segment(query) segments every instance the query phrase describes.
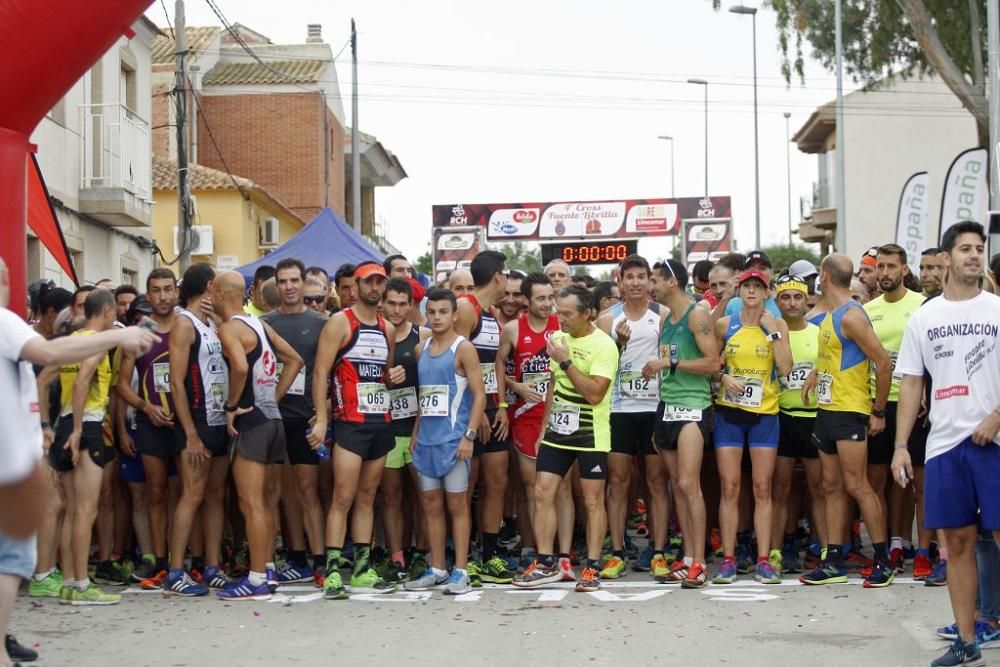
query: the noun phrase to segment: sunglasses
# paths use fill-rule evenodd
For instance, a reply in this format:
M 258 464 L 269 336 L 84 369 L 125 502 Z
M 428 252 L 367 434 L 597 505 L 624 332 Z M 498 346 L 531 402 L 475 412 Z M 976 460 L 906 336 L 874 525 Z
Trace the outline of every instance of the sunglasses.
M 305 304 L 320 304 L 325 301 L 325 297 L 321 296 L 304 296 L 303 300 Z
M 795 282 L 806 283 L 805 279 L 798 276 L 792 275 L 791 274 L 782 276 L 776 281 L 776 285 L 785 284 L 791 282 Z
M 664 261 L 662 262 L 658 262 L 654 265 L 653 269 L 658 269 L 661 267 L 666 267 L 673 278 L 677 279 L 676 273 L 672 267 L 671 263 L 668 261 Z
M 877 258 L 879 251 L 878 247 L 872 247 L 865 251 L 863 256 Z

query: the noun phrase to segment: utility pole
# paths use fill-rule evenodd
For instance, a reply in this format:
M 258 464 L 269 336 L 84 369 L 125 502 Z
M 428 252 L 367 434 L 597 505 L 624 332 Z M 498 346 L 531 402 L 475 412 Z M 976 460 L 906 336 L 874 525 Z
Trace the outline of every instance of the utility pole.
M 786 166 L 787 188 L 788 224 L 788 232 L 789 246 L 793 246 L 792 217 L 791 190 L 790 163 L 790 112 L 784 112 L 784 117 L 786 121 Z
M 842 253 L 847 253 L 846 217 L 845 156 L 845 136 L 843 98 L 843 47 L 842 24 L 842 0 L 835 0 L 835 42 L 836 80 L 836 157 L 836 192 L 837 218 L 835 242 L 836 250 Z
M 352 17 L 351 25 L 352 73 L 352 134 L 351 138 L 352 160 L 352 202 L 351 214 L 353 228 L 358 234 L 362 234 L 361 221 L 361 163 L 358 115 L 359 111 L 358 94 L 358 73 L 357 40 L 355 22 Z
M 186 131 L 187 96 L 186 85 L 187 81 L 184 0 L 175 0 L 175 22 L 174 31 L 177 62 L 174 95 L 176 110 L 178 189 L 178 226 L 181 250 L 179 254 L 178 270 L 182 275 L 191 264 L 191 225 L 187 178 L 188 170 Z

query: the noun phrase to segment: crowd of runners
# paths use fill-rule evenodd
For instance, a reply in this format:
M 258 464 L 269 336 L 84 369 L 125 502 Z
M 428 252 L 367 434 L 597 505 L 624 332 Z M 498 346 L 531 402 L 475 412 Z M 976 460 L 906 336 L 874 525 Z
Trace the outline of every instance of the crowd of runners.
M 629 256 L 601 283 L 556 260 L 536 274 L 508 270 L 504 253 L 487 249 L 438 286 L 423 287 L 405 256 L 341 267 L 333 275 L 290 258 L 258 270 L 248 290 L 242 275 L 197 263 L 178 277 L 167 267 L 150 272 L 142 290 L 105 283 L 69 291 L 41 282 L 31 286 L 32 328 L 3 309 L 0 328 L 12 378 L 0 377 L 0 392 L 27 397 L 37 388 L 36 412 L 0 425 L 9 437 L 24 439 L 39 430 L 47 463 L 37 497 L 44 512 L 36 541 L 0 537 L 0 572 L 28 580 L 27 595 L 76 606 L 118 604 L 127 584 L 186 598 L 211 594 L 226 601 L 267 599 L 284 584 L 314 583 L 327 599 L 438 588 L 459 596 L 485 583 L 530 588 L 566 581 L 586 593 L 633 570 L 684 589 L 730 584 L 742 576 L 773 585 L 791 575 L 807 586 L 844 583 L 853 571 L 868 588 L 886 588 L 904 571 L 929 586 L 948 586 L 956 623 L 938 632 L 953 643 L 935 665 L 976 664 L 982 648 L 1000 644 L 1000 553 L 991 533 L 1000 527 L 1000 349 L 1000 306 L 980 224 L 955 225 L 910 270 L 905 249 L 893 243 L 870 248 L 856 263 L 842 253 L 777 268 L 761 250 L 694 264 Z M 35 457 L 2 460 L 11 479 Z M 27 660 L 32 652 L 6 636 L 11 658 Z

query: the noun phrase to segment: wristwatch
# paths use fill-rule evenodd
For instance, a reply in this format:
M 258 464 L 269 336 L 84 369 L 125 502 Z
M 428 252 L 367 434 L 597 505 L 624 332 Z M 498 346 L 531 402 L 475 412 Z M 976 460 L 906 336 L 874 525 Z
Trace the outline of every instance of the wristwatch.
M 474 441 L 476 438 L 477 434 L 476 430 L 470 428 L 465 431 L 464 436 L 467 440 Z
M 568 359 L 561 362 L 559 362 L 559 365 L 560 369 L 564 371 L 564 372 L 568 370 L 568 369 L 572 364 L 571 360 Z
M 669 362 L 670 360 L 670 375 L 674 375 L 679 364 L 679 359 L 676 357 L 670 357 Z
M 228 413 L 233 413 L 237 411 L 239 407 L 238 405 L 232 405 L 234 406 L 226 405 L 224 407 L 224 411 Z
M 775 331 L 770 333 L 766 335 L 767 340 L 773 342 L 781 339 L 781 331 Z
M 885 418 L 886 414 L 885 408 L 881 409 L 877 409 L 873 408 L 871 413 L 873 417 L 881 418 Z

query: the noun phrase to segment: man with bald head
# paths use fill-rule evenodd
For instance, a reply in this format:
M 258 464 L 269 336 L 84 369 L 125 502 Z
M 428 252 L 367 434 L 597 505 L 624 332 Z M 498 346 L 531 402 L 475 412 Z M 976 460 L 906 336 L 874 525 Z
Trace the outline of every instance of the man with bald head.
M 303 367 L 302 357 L 267 324 L 255 316 L 245 315 L 242 306 L 243 277 L 237 272 L 227 272 L 216 278 L 213 284 L 213 306 L 223 322 L 219 328 L 219 335 L 229 372 L 229 386 L 224 408 L 227 432 L 232 439 L 232 467 L 241 511 L 245 520 L 250 553 L 250 570 L 247 576 L 218 592 L 221 600 L 263 600 L 271 597 L 270 580 L 274 577 L 273 554 L 277 527 L 275 518 L 280 491 L 279 475 L 286 453 L 285 433 L 278 405 Z M 279 361 L 282 365 L 280 377 L 277 368 Z
M 448 287 L 456 296 L 471 293 L 474 288 L 474 283 L 471 271 L 468 269 L 457 269 L 450 274 L 448 283 Z
M 849 493 L 858 504 L 873 543 L 875 562 L 864 583 L 865 588 L 885 588 L 893 582 L 894 570 L 888 560 L 886 516 L 881 503 L 867 477 L 867 437 L 876 435 L 885 429 L 885 416 L 892 376 L 890 357 L 876 335 L 865 311 L 851 294 L 852 262 L 846 255 L 835 253 L 823 259 L 820 281 L 827 309 L 819 323 L 817 364 L 802 386 L 802 398 L 805 403 L 815 391 L 818 407 L 812 439 L 819 452 L 826 496 L 826 512 L 829 540 L 826 556 L 818 568 L 799 577 L 802 583 L 814 585 L 847 582 L 842 543 L 848 535 Z M 869 386 L 873 362 L 875 366 L 876 388 L 873 401 Z
M 562 289 L 570 284 L 571 278 L 569 265 L 564 261 L 560 259 L 554 259 L 545 267 L 544 272 L 545 276 L 551 281 L 555 294 L 559 294 Z

